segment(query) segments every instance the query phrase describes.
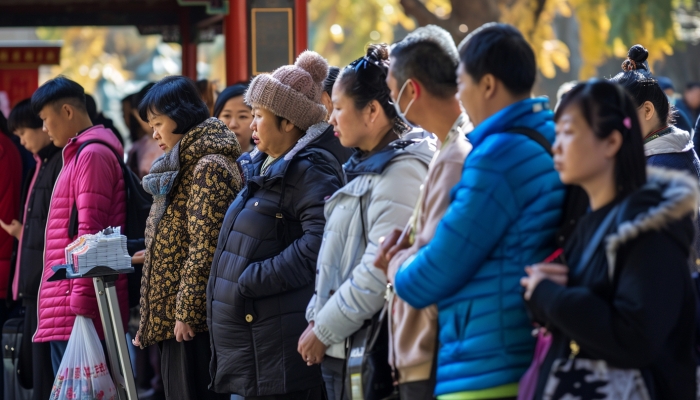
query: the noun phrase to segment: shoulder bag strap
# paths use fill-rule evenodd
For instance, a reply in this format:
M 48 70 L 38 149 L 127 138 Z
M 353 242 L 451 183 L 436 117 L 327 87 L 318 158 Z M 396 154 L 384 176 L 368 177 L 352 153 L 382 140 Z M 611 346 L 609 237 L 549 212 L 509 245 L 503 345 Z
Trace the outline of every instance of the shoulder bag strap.
M 618 204 L 610 211 L 602 222 L 598 227 L 585 249 L 580 260 L 576 266 L 575 271 L 579 271 L 586 267 L 590 261 L 592 257 L 608 230 L 608 229 L 618 213 L 621 204 Z
M 520 134 L 526 136 L 537 143 L 544 148 L 547 153 L 551 156 L 553 155 L 552 149 L 552 145 L 541 133 L 534 129 L 526 127 L 514 127 L 507 130 L 506 129 L 506 133 L 513 133 Z

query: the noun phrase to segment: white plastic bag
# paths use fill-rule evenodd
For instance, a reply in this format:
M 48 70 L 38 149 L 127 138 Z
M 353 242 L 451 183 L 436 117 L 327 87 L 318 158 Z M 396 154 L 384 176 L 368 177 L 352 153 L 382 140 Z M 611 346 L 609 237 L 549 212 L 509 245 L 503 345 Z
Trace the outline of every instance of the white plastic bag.
M 49 400 L 117 400 L 116 389 L 107 367 L 106 358 L 100 341 L 91 319 L 81 316 L 77 316 L 74 325 L 67 347 L 54 382 Z

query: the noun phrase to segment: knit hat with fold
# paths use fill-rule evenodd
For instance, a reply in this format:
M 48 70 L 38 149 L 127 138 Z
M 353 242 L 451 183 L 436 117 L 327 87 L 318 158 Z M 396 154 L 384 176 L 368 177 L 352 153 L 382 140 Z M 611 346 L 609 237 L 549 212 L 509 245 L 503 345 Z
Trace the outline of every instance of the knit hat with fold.
M 275 115 L 288 120 L 297 127 L 305 131 L 311 126 L 325 120 L 327 109 L 321 104 L 322 84 L 328 73 L 329 67 L 328 62 L 318 53 L 311 51 L 305 51 L 297 59 L 294 65 L 282 66 L 270 74 L 262 74 L 253 79 L 245 95 L 245 102 L 251 106 L 255 105 L 272 111 Z

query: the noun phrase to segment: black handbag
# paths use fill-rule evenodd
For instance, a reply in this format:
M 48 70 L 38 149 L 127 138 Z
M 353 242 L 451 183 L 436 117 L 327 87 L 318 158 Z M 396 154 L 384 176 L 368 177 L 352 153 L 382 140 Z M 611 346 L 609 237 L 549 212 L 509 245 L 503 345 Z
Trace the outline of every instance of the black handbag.
M 392 374 L 392 370 L 388 362 L 389 343 L 387 317 L 387 309 L 386 307 L 365 322 L 361 328 L 349 338 L 349 344 L 346 359 L 346 366 L 345 387 L 348 392 L 346 398 L 353 400 L 386 400 L 398 398 L 398 393 L 395 389 Z

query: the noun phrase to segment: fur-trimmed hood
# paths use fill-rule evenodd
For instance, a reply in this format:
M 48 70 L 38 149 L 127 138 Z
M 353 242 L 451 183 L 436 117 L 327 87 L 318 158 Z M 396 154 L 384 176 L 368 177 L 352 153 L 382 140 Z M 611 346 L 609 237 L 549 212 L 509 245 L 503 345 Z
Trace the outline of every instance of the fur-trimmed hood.
M 609 275 L 610 279 L 614 277 L 616 257 L 620 247 L 644 233 L 655 230 L 660 230 L 677 221 L 689 216 L 696 218 L 698 213 L 698 201 L 700 194 L 697 180 L 685 173 L 671 170 L 649 167 L 647 182 L 642 188 L 631 195 L 620 204 L 617 220 L 620 221 L 613 232 L 606 237 L 606 252 L 609 268 Z M 690 237 L 688 245 L 693 241 Z

